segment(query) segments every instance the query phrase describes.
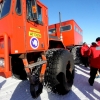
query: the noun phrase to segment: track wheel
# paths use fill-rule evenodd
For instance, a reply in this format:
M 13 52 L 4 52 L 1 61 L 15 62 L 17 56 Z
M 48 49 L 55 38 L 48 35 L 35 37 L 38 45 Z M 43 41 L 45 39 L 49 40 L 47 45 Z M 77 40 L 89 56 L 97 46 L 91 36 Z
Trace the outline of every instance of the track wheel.
M 43 85 L 44 84 L 39 81 L 39 77 L 37 75 L 33 75 L 29 78 L 31 78 L 30 81 L 30 90 L 31 96 L 34 98 L 36 98 L 42 93 Z
M 73 84 L 74 74 L 74 61 L 72 55 L 67 50 L 61 49 L 52 49 L 48 51 L 47 54 L 48 63 L 45 77 L 45 82 L 46 86 L 50 88 L 52 92 L 53 91 L 55 93 L 57 93 L 61 95 L 64 95 L 70 91 Z

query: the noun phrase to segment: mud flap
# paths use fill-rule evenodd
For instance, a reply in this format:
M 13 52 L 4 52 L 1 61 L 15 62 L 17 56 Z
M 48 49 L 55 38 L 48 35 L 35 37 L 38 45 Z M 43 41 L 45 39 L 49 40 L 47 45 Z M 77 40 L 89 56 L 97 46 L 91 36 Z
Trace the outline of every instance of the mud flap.
M 38 78 L 34 75 L 32 77 L 31 75 L 31 80 L 32 78 L 30 85 L 30 91 L 32 98 L 37 98 L 42 92 L 43 87 L 43 83 L 40 82 Z

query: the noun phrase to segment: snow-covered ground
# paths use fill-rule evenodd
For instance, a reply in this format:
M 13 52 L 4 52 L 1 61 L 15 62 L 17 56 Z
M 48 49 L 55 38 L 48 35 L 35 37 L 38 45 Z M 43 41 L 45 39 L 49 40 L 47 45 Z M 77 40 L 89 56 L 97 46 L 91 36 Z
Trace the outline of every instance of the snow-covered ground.
M 100 100 L 100 78 L 95 79 L 95 82 L 93 86 L 90 86 L 88 82 L 89 74 L 89 70 L 91 69 L 87 68 L 83 67 L 85 66 L 75 66 L 75 76 L 74 83 L 72 87 L 72 89 L 67 95 L 61 96 L 53 93 L 49 91 L 47 93 L 47 90 L 44 86 L 43 93 L 36 99 L 34 100 L 99 100 Z M 27 81 L 22 81 L 11 78 L 6 79 L 0 76 L 0 100 L 33 100 L 35 99 L 32 99 L 29 91 L 29 82 Z

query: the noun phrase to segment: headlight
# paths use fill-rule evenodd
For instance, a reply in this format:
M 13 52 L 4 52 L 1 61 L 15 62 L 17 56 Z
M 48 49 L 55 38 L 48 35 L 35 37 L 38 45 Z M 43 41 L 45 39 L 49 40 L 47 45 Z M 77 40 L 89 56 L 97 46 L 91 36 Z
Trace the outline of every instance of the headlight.
M 0 67 L 4 67 L 4 59 L 0 58 Z

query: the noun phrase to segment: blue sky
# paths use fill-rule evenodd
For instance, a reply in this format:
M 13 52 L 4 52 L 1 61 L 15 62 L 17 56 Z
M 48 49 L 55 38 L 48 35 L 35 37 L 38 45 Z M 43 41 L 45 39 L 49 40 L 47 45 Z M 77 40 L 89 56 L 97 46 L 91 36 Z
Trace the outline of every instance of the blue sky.
M 100 0 L 39 0 L 48 7 L 49 25 L 50 24 L 58 23 L 59 21 L 59 10 L 61 13 L 62 21 L 71 20 L 69 19 L 74 19 L 81 28 L 83 31 L 83 41 L 88 43 L 89 45 L 90 43 L 95 41 L 96 37 L 100 37 Z

